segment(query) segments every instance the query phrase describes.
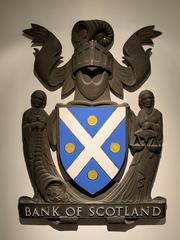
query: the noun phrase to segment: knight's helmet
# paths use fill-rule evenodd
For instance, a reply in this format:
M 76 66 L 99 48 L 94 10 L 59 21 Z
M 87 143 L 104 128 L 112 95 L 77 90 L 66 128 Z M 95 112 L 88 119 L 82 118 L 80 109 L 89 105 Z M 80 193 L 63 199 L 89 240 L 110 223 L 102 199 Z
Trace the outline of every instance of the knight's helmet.
M 92 20 L 90 21 L 80 21 L 75 24 L 72 31 L 72 43 L 75 49 L 73 57 L 73 73 L 76 73 L 80 69 L 87 67 L 96 67 L 101 68 L 107 71 L 111 76 L 112 70 L 113 58 L 111 53 L 109 51 L 113 44 L 114 38 L 114 33 L 112 28 L 107 22 L 100 20 Z

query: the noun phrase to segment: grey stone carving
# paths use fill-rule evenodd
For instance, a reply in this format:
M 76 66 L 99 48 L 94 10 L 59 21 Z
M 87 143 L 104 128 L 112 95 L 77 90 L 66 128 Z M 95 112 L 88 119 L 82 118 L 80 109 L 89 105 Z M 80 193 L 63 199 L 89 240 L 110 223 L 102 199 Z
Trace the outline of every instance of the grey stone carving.
M 49 116 L 45 111 L 46 101 L 46 95 L 43 91 L 37 90 L 31 96 L 31 107 L 23 114 L 22 130 L 24 155 L 28 172 L 34 192 L 34 197 L 21 197 L 19 201 L 19 212 L 21 221 L 29 218 L 32 220 L 36 219 L 47 220 L 45 224 L 49 224 L 60 230 L 64 230 L 66 225 L 71 223 L 71 230 L 78 224 L 106 224 L 117 230 L 121 229 L 122 225 L 126 225 L 126 230 L 134 226 L 143 220 L 158 221 L 165 218 L 166 206 L 166 199 L 159 197 L 152 199 L 151 192 L 156 175 L 161 155 L 163 140 L 163 128 L 162 113 L 153 107 L 155 102 L 153 93 L 148 90 L 142 91 L 139 96 L 139 105 L 140 109 L 137 117 L 126 102 L 121 105 L 126 107 L 127 127 L 127 147 L 133 155 L 133 160 L 128 170 L 121 180 L 126 164 L 123 167 L 123 171 L 116 176 L 107 190 L 98 196 L 90 197 L 67 181 L 61 170 L 62 176 L 57 171 L 51 156 L 51 150 L 58 152 L 59 148 L 57 140 L 59 115 L 57 118 L 57 110 L 63 104 L 59 103 Z M 36 24 L 31 24 L 32 28 L 23 31 L 26 36 L 31 38 L 35 52 L 34 73 L 44 87 L 50 91 L 55 91 L 62 86 L 62 99 L 68 97 L 74 90 L 75 94 L 73 101 L 66 106 L 101 106 L 108 105 L 119 106 L 110 99 L 110 91 L 122 100 L 124 90 L 134 92 L 143 85 L 150 75 L 151 68 L 150 64 L 151 48 L 144 50 L 144 45 L 153 45 L 152 39 L 162 34 L 158 31 L 154 30 L 154 26 L 147 26 L 135 32 L 125 43 L 123 49 L 123 65 L 117 62 L 110 51 L 114 40 L 114 32 L 109 23 L 101 20 L 90 20 L 88 21 L 80 21 L 75 24 L 72 31 L 72 41 L 74 52 L 70 60 L 62 67 L 62 47 L 55 35 L 45 28 Z
M 21 199 L 21 201 L 28 200 L 28 198 L 30 202 L 44 202 L 42 201 L 50 202 L 54 202 L 69 201 L 69 196 L 66 192 L 66 188 L 64 183 L 57 171 L 53 161 L 51 155 L 48 137 L 47 131 L 48 123 L 48 116 L 44 109 L 46 105 L 46 95 L 42 90 L 38 90 L 32 93 L 31 102 L 32 108 L 31 108 L 24 112 L 22 123 L 22 131 L 23 143 L 24 155 L 28 172 L 34 191 L 34 196 L 32 199 L 27 197 Z
M 80 21 L 75 24 L 72 31 L 72 43 L 74 47 L 74 53 L 71 58 L 64 66 L 60 67 L 59 66 L 62 62 L 62 47 L 59 41 L 50 31 L 43 27 L 36 24 L 32 24 L 32 28 L 24 30 L 25 35 L 32 39 L 33 46 L 43 46 L 40 50 L 36 48 L 34 53 L 35 57 L 34 70 L 36 75 L 42 84 L 50 91 L 54 91 L 62 86 L 62 99 L 66 97 L 75 91 L 74 104 L 90 104 L 88 105 L 108 103 L 110 102 L 110 91 L 112 91 L 115 95 L 121 99 L 123 99 L 123 89 L 132 92 L 136 90 L 146 81 L 150 74 L 150 62 L 151 48 L 144 50 L 143 45 L 153 45 L 152 39 L 160 35 L 160 32 L 154 30 L 154 26 L 148 26 L 141 29 L 136 32 L 128 39 L 123 48 L 125 67 L 117 62 L 109 50 L 113 44 L 114 34 L 112 27 L 107 22 L 100 20 L 91 20 L 89 21 Z
M 160 201 L 165 202 L 165 199 L 160 197 L 153 199 L 151 197 L 151 192 L 157 171 L 159 163 L 161 157 L 161 153 L 163 140 L 163 128 L 162 115 L 160 111 L 154 108 L 154 96 L 152 92 L 148 90 L 145 90 L 140 93 L 139 98 L 139 105 L 141 109 L 137 117 L 134 132 L 131 139 L 130 147 L 133 154 L 133 159 L 128 171 L 114 192 L 107 198 L 108 202 L 110 200 L 124 202 L 153 202 Z

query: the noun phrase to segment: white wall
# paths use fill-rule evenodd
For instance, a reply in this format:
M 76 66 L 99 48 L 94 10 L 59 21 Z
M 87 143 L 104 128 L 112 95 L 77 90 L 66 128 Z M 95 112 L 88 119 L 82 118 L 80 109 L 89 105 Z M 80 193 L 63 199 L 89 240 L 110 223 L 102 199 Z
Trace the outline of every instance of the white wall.
M 148 240 L 157 239 L 167 240 L 171 239 L 176 240 L 180 239 L 179 217 L 180 213 L 179 206 L 180 202 L 179 181 L 180 176 L 179 172 L 180 168 L 179 125 L 180 109 L 178 105 L 179 101 L 180 77 L 180 36 L 179 19 L 180 1 L 176 0 L 133 0 L 94 0 L 89 1 L 77 0 L 28 0 L 0 0 L 0 27 L 1 31 L 0 44 L 0 109 L 1 115 L 0 120 L 1 132 L 0 151 L 1 157 L 0 178 L 0 208 L 0 240 L 7 240 L 17 239 L 22 240 L 51 239 L 55 240 L 66 239 L 108 239 L 117 240 L 144 239 Z M 156 97 L 156 106 L 164 115 L 164 149 L 152 196 L 162 195 L 167 198 L 168 204 L 166 225 L 157 226 L 139 226 L 125 233 L 117 232 L 107 232 L 106 226 L 80 226 L 78 232 L 59 232 L 48 226 L 38 226 L 20 225 L 17 208 L 18 198 L 23 195 L 32 195 L 32 191 L 24 163 L 21 139 L 21 120 L 23 112 L 30 107 L 30 94 L 37 89 L 45 90 L 48 96 L 48 102 L 47 111 L 50 112 L 56 103 L 60 101 L 60 90 L 54 92 L 48 92 L 37 80 L 33 74 L 33 64 L 34 58 L 29 40 L 22 36 L 21 31 L 30 27 L 30 23 L 37 23 L 46 27 L 53 32 L 61 41 L 63 48 L 63 55 L 66 61 L 70 58 L 73 52 L 70 39 L 71 32 L 73 25 L 76 21 L 86 19 L 100 19 L 108 21 L 114 29 L 115 35 L 115 42 L 111 52 L 121 62 L 123 44 L 131 34 L 143 26 L 155 24 L 157 29 L 163 32 L 163 35 L 156 39 L 152 57 L 152 73 L 148 81 L 135 93 L 125 93 L 125 101 L 129 103 L 134 111 L 138 113 L 137 96 L 142 89 L 151 89 Z

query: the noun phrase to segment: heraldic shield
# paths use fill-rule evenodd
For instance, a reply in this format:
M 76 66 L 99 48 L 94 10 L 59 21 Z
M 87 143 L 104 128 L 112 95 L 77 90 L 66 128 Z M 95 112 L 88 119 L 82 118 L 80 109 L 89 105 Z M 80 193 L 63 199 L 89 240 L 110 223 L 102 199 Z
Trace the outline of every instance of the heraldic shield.
M 126 124 L 126 107 L 116 105 L 108 106 L 95 106 L 91 107 L 87 106 L 73 106 L 66 105 L 58 107 L 58 115 L 59 119 L 58 124 L 58 156 L 60 168 L 63 173 L 64 174 L 69 177 L 69 182 L 82 190 L 87 194 L 91 196 L 95 196 L 104 191 L 113 184 L 113 180 L 117 177 L 122 174 L 123 168 L 126 162 L 127 135 Z

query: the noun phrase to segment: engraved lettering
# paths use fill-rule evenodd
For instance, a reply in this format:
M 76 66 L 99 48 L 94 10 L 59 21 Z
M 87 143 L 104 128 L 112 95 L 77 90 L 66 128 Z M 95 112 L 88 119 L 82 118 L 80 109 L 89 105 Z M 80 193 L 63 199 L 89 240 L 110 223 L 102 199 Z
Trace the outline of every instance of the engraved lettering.
M 137 209 L 138 208 L 133 208 L 131 215 L 131 216 L 135 216 L 133 215 L 139 216 Z
M 139 215 L 143 216 L 144 214 L 148 216 L 149 216 L 150 212 L 150 209 L 148 205 L 145 210 L 142 206 L 141 210 L 141 214 Z
M 80 214 L 82 211 L 82 207 L 77 207 L 77 216 L 80 216 Z
M 128 208 L 129 207 L 125 206 L 125 216 L 130 216 L 130 214 L 128 212 Z
M 36 216 L 34 215 L 39 216 L 40 216 L 40 215 L 37 209 L 35 208 L 32 214 L 32 216 Z
M 161 209 L 159 207 L 155 206 L 153 208 L 153 214 L 151 215 L 155 216 L 159 216 L 161 213 Z
M 45 213 L 46 216 L 50 216 L 50 208 L 48 206 L 47 209 L 46 209 L 42 207 L 41 210 L 41 216 L 44 216 Z
M 66 210 L 66 215 L 70 217 L 74 216 L 76 213 L 75 209 L 72 207 L 68 207 Z
M 96 214 L 95 213 L 94 211 L 95 211 L 94 207 L 90 207 L 89 210 L 89 216 L 92 217 Z
M 117 211 L 117 216 L 121 216 L 121 210 L 125 209 L 122 207 L 116 207 Z
M 60 207 L 56 207 L 54 205 L 52 211 L 53 209 L 52 213 L 53 212 L 52 216 L 53 214 L 53 217 L 57 217 L 55 216 L 59 217 L 60 216 L 58 212 L 57 212 L 59 208 Z
M 106 215 L 109 217 L 111 217 L 115 215 L 115 209 L 111 207 L 108 207 L 106 210 Z
M 96 212 L 97 216 L 101 217 L 104 216 L 104 207 L 100 207 L 96 209 Z M 101 210 L 101 214 L 100 212 Z M 103 212 L 102 213 L 102 211 L 103 211 Z
M 25 207 L 25 216 L 27 217 L 31 216 L 31 209 L 29 207 Z

